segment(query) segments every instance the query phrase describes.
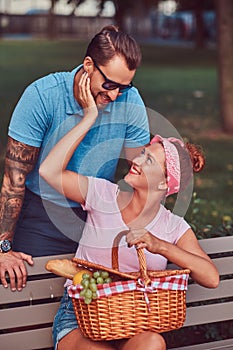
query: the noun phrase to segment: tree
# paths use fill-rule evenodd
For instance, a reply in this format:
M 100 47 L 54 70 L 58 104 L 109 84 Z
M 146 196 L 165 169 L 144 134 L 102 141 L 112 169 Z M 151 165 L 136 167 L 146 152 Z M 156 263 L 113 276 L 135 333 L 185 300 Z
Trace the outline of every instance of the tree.
M 216 0 L 217 20 L 217 28 L 218 60 L 219 82 L 220 102 L 220 106 L 222 125 L 225 132 L 233 134 L 233 20 L 232 22 L 233 14 L 233 0 Z

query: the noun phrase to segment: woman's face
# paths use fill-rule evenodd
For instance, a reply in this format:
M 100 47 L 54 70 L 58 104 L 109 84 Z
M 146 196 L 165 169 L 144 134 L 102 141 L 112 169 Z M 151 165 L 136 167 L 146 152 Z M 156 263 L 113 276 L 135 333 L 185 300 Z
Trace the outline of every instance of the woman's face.
M 125 181 L 134 188 L 144 188 L 154 190 L 158 189 L 160 183 L 166 183 L 166 179 L 165 174 L 166 173 L 165 166 L 165 153 L 162 144 L 158 143 L 153 144 L 144 148 L 140 155 L 133 160 L 132 165 L 128 173 L 125 177 Z

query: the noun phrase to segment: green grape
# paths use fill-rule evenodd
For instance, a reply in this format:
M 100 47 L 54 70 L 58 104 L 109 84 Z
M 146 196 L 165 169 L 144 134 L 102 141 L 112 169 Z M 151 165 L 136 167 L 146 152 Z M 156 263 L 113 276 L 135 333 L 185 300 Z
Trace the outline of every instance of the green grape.
M 89 298 L 85 297 L 84 300 L 85 304 L 87 304 L 87 305 L 91 303 L 92 299 L 93 298 Z
M 81 284 L 84 288 L 88 288 L 89 286 L 89 280 L 87 279 L 82 279 Z
M 85 273 L 82 275 L 82 279 L 90 279 L 90 275 L 86 273 Z
M 101 271 L 101 276 L 104 280 L 105 279 L 109 277 L 109 273 L 106 271 Z
M 106 279 L 105 277 L 104 283 L 111 283 L 112 282 L 112 278 L 111 277 L 107 277 Z
M 80 292 L 80 296 L 84 297 L 86 292 L 86 289 L 82 289 Z
M 99 284 L 103 284 L 104 280 L 102 277 L 97 277 L 96 281 L 98 285 Z
M 93 274 L 93 276 L 96 280 L 99 276 L 100 278 L 100 272 L 99 271 L 95 271 Z
M 97 291 L 97 287 L 96 282 L 95 283 L 91 283 L 90 282 L 89 287 L 92 292 L 96 292 Z
M 92 292 L 92 299 L 97 299 L 98 295 L 97 296 L 97 292 Z
M 91 285 L 91 283 L 96 283 L 96 281 L 94 277 L 91 277 L 89 281 Z
M 92 298 L 92 291 L 90 289 L 86 289 L 85 294 L 85 298 Z

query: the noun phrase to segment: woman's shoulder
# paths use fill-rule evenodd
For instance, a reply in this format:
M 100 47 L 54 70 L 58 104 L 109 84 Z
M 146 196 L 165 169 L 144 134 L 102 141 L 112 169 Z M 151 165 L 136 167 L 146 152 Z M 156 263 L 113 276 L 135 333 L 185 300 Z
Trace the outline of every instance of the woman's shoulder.
M 90 191 L 95 193 L 95 196 L 101 195 L 101 197 L 104 196 L 107 200 L 107 198 L 111 198 L 111 200 L 113 196 L 117 196 L 119 189 L 118 185 L 111 182 L 111 181 L 102 178 L 90 177 L 92 176 L 88 177 L 88 191 Z

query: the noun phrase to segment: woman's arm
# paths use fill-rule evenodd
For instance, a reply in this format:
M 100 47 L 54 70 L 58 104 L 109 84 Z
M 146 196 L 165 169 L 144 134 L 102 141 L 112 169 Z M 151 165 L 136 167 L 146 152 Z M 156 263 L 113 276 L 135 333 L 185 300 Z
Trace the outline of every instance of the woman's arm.
M 57 143 L 40 166 L 39 173 L 49 184 L 66 197 L 79 203 L 84 204 L 87 192 L 88 184 L 87 177 L 81 175 L 72 171 L 67 170 L 66 168 L 74 152 L 92 126 L 95 122 L 98 115 L 98 110 L 90 90 L 90 81 L 87 74 L 85 71 L 80 80 L 79 87 L 79 95 L 82 102 L 82 106 L 84 109 L 84 116 L 80 122 Z
M 188 229 L 175 245 L 157 238 L 145 229 L 143 234 L 142 230 L 131 230 L 127 236 L 127 243 L 131 246 L 136 244 L 139 248 L 145 248 L 153 254 L 159 254 L 165 257 L 169 261 L 184 269 L 190 269 L 190 276 L 199 284 L 208 288 L 216 288 L 219 283 L 219 274 L 215 266 L 207 254 L 203 251 L 198 242 L 194 233 L 191 229 Z

